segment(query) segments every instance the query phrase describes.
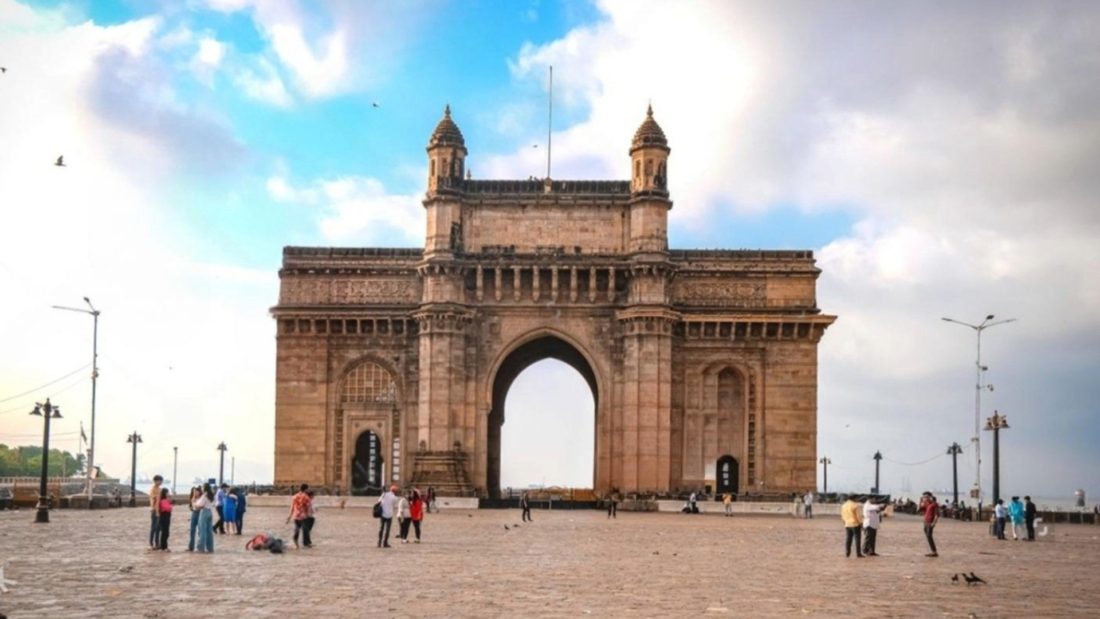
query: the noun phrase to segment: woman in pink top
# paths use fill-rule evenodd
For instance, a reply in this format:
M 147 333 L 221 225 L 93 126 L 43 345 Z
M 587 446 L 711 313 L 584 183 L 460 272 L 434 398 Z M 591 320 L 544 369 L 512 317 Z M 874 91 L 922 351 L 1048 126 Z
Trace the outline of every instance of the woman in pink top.
M 172 503 L 169 497 L 169 492 L 167 488 L 162 488 L 160 492 L 159 505 L 160 516 L 158 521 L 159 527 L 159 549 L 168 553 L 168 541 L 171 521 Z

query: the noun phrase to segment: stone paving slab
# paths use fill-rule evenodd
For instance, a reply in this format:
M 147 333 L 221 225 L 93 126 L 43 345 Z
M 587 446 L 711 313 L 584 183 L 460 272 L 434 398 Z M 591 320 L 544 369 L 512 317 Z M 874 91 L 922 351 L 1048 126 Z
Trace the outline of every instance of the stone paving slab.
M 535 511 L 535 523 L 520 525 L 519 510 L 451 511 L 427 516 L 423 543 L 376 549 L 376 523 L 365 510 L 321 509 L 315 531 L 315 547 L 278 555 L 243 550 L 247 536 L 219 536 L 213 556 L 186 553 L 186 518 L 175 520 L 168 554 L 146 552 L 148 513 L 143 510 L 54 511 L 50 525 L 34 525 L 32 511 L 0 512 L 0 560 L 6 579 L 18 581 L 0 599 L 0 611 L 13 619 L 109 617 L 125 618 L 286 617 L 689 617 L 1095 617 L 1100 606 L 1100 529 L 1089 526 L 1061 526 L 1054 541 L 1032 543 L 991 540 L 985 524 L 948 521 L 937 527 L 941 558 L 928 559 L 919 520 L 904 516 L 886 520 L 879 536 L 880 558 L 844 558 L 843 529 L 838 517 L 799 519 L 787 517 L 622 513 L 612 522 L 596 511 Z M 272 530 L 290 540 L 284 509 L 249 509 L 245 532 Z M 986 586 L 951 585 L 951 574 L 973 570 L 990 583 Z

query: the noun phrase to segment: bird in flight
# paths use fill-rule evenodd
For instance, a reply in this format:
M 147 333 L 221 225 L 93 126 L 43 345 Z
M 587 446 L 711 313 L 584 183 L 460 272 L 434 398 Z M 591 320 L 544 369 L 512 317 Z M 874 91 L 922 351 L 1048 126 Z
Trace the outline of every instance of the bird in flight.
M 372 107 L 375 108 L 380 108 L 380 104 L 377 102 L 372 102 Z
M 55 162 L 54 165 L 60 167 L 65 167 L 65 163 L 63 161 L 63 156 L 59 156 Z
M 0 67 L 0 73 L 6 73 L 7 69 L 6 67 Z

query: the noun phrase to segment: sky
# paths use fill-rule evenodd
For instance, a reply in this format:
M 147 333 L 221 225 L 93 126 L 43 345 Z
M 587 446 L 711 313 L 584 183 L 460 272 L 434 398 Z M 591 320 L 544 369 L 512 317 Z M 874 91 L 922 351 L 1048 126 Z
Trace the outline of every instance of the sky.
M 812 248 L 820 266 L 819 307 L 839 318 L 821 342 L 817 454 L 830 458 L 829 490 L 865 490 L 874 484 L 873 453 L 882 452 L 881 489 L 898 494 L 951 487 L 950 444 L 960 443 L 959 486 L 969 489 L 974 477 L 975 333 L 942 317 L 978 324 L 986 315 L 1018 320 L 984 331 L 982 422 L 997 409 L 1011 425 L 1001 436 L 1002 493 L 1069 498 L 1078 487 L 1100 497 L 1100 276 L 1100 37 L 1100 7 L 1091 2 L 936 2 L 510 1 L 84 0 L 72 2 L 0 2 L 0 159 L 0 443 L 39 444 L 42 422 L 26 413 L 46 396 L 63 408 L 52 444 L 75 451 L 81 423 L 90 428 L 92 318 L 50 306 L 83 307 L 86 295 L 100 311 L 96 461 L 123 478 L 130 467 L 129 432 L 141 433 L 138 474 L 169 473 L 178 446 L 180 481 L 214 474 L 221 440 L 239 481 L 270 480 L 273 474 L 275 325 L 267 311 L 277 302 L 281 249 L 284 245 L 417 247 L 423 244 L 427 139 L 447 103 L 465 136 L 474 178 L 524 178 L 544 175 L 548 66 L 554 65 L 553 177 L 563 179 L 626 179 L 629 141 L 650 103 L 670 142 L 670 244 L 675 248 Z M 504 485 L 591 485 L 592 397 L 575 371 L 549 360 L 528 368 L 509 395 L 502 457 Z M 992 441 L 983 436 L 983 487 L 991 486 Z

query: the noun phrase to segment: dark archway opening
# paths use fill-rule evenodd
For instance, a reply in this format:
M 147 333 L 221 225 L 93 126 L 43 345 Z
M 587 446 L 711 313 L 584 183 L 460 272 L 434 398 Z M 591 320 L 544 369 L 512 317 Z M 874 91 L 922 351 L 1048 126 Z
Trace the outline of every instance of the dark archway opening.
M 595 373 L 581 353 L 571 345 L 561 339 L 551 336 L 544 336 L 523 344 L 508 355 L 500 365 L 492 386 L 492 407 L 488 419 L 487 492 L 491 498 L 501 498 L 500 470 L 501 450 L 501 430 L 505 420 L 505 403 L 509 390 L 517 377 L 527 368 L 537 362 L 546 359 L 555 359 L 568 365 L 579 373 L 591 389 L 595 411 L 599 410 L 599 397 Z M 596 436 L 596 423 L 592 428 L 593 435 Z M 595 463 L 592 474 L 595 475 Z
M 369 430 L 360 434 L 356 441 L 356 448 L 352 463 L 352 493 L 369 493 L 379 491 L 384 481 L 383 474 L 384 458 L 382 454 L 380 437 L 375 433 Z
M 738 492 L 739 466 L 737 460 L 733 457 L 729 455 L 724 455 L 717 460 L 716 471 L 716 481 L 717 487 L 716 491 L 719 495 L 729 493 L 736 496 Z

